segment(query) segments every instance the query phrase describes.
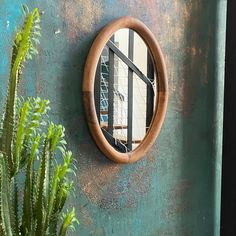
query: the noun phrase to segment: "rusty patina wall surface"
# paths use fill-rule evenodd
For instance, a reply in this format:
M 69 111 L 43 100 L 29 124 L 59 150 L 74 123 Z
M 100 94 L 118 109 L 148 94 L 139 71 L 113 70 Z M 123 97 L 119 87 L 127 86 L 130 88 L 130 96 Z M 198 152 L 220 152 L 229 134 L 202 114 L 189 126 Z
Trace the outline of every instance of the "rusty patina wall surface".
M 202 236 L 219 235 L 219 219 L 221 160 L 221 147 L 224 52 L 226 0 L 220 0 L 71 0 L 13 1 L 0 0 L 0 106 L 2 107 L 6 92 L 9 69 L 10 50 L 15 27 L 21 22 L 20 3 L 26 3 L 31 7 L 37 6 L 45 12 L 42 18 L 42 37 L 38 56 L 26 66 L 20 88 L 20 94 L 24 96 L 37 96 L 50 99 L 52 108 L 51 115 L 54 122 L 60 122 L 66 127 L 68 142 L 78 162 L 78 171 L 76 181 L 75 199 L 71 204 L 75 205 L 80 221 L 79 233 L 71 233 L 71 235 L 123 236 L 127 235 L 154 236 L 183 236 L 191 235 Z M 105 158 L 97 148 L 89 134 L 84 115 L 81 89 L 83 69 L 88 51 L 95 36 L 104 25 L 115 18 L 124 15 L 130 15 L 141 19 L 154 33 L 162 48 L 168 69 L 170 98 L 166 121 L 156 144 L 143 160 L 131 165 L 117 165 Z

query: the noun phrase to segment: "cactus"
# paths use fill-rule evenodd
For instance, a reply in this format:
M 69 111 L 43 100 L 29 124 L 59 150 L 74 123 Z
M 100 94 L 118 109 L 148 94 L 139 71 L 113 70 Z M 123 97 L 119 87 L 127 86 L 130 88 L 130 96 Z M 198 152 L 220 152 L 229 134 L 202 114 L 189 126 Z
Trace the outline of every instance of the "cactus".
M 74 208 L 70 211 L 66 210 L 63 214 L 64 205 L 73 187 L 73 182 L 68 179 L 69 174 L 74 173 L 75 167 L 72 162 L 72 153 L 66 149 L 66 142 L 64 138 L 65 130 L 63 126 L 48 122 L 49 101 L 38 98 L 34 98 L 30 97 L 26 99 L 17 97 L 17 88 L 25 62 L 38 52 L 36 47 L 39 43 L 40 29 L 40 15 L 37 8 L 30 12 L 26 5 L 22 6 L 25 19 L 23 26 L 16 34 L 12 50 L 11 69 L 5 108 L 0 125 L 0 235 L 9 236 L 28 235 L 32 236 L 55 235 L 66 235 L 67 229 L 74 229 L 74 224 L 78 223 Z

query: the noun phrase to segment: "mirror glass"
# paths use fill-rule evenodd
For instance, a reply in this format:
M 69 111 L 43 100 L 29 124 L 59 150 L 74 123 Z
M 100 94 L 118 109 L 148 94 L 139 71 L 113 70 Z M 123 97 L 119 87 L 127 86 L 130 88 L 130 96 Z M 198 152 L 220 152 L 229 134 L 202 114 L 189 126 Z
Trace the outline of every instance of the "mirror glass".
M 142 142 L 150 126 L 155 109 L 156 98 L 157 94 L 156 72 L 151 55 L 145 43 L 137 33 L 130 29 L 125 28 L 117 31 L 109 40 L 103 50 L 97 66 L 96 76 L 94 86 L 94 95 L 97 118 L 104 135 L 108 142 L 117 150 L 123 153 L 132 151 Z

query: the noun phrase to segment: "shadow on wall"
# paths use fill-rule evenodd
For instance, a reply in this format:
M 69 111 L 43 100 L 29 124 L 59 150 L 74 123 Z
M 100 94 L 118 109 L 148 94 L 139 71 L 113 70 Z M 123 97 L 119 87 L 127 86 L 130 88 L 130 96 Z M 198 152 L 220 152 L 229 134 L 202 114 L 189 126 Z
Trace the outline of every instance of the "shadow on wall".
M 188 196 L 188 199 L 181 199 L 184 201 L 190 201 L 189 207 L 195 216 L 195 222 L 192 222 L 197 229 L 193 233 L 200 235 L 215 235 L 219 234 L 219 221 L 220 217 L 219 213 L 220 202 L 216 202 L 217 195 L 220 190 L 220 182 L 214 182 L 220 177 L 216 173 L 216 164 L 220 147 L 216 146 L 217 133 L 216 130 L 222 128 L 216 126 L 219 112 L 222 112 L 220 104 L 216 104 L 218 95 L 217 64 L 218 59 L 216 53 L 217 46 L 216 42 L 217 38 L 216 30 L 217 22 L 217 5 L 214 1 L 208 2 L 200 1 L 196 1 L 192 4 L 190 18 L 186 24 L 186 30 L 185 34 L 186 46 L 186 55 L 183 66 L 183 78 L 180 82 L 180 86 L 183 90 L 182 104 L 183 110 L 183 148 L 182 175 L 187 176 L 192 185 L 191 192 Z M 184 219 L 182 223 L 186 223 L 189 219 Z M 197 227 L 201 225 L 206 227 Z

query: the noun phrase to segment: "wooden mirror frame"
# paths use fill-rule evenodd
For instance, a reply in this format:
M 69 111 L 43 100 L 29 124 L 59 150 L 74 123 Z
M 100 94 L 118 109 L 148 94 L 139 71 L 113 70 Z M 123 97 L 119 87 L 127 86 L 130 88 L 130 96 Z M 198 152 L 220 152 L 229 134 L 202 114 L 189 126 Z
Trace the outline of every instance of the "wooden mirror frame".
M 100 150 L 110 159 L 118 163 L 130 163 L 135 162 L 141 158 L 151 147 L 154 143 L 160 131 L 165 117 L 168 100 L 168 83 L 165 62 L 160 48 L 153 34 L 142 22 L 137 19 L 128 16 L 116 19 L 107 25 L 100 31 L 92 45 L 87 58 L 84 70 L 83 89 L 83 96 L 85 111 L 90 132 Z M 105 137 L 102 131 L 97 117 L 94 98 L 94 88 L 95 76 L 98 62 L 103 49 L 110 38 L 115 32 L 123 28 L 128 28 L 134 30 L 143 40 L 146 44 L 152 57 L 154 66 L 156 72 L 157 86 L 156 106 L 154 112 L 150 127 L 141 143 L 135 149 L 130 152 L 122 153 L 116 150 L 110 144 Z

